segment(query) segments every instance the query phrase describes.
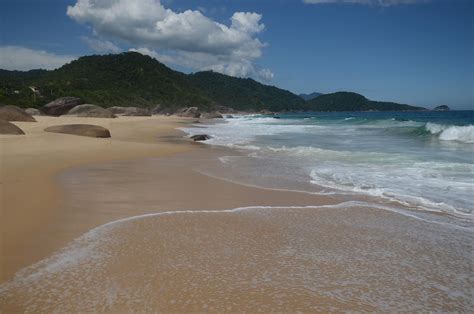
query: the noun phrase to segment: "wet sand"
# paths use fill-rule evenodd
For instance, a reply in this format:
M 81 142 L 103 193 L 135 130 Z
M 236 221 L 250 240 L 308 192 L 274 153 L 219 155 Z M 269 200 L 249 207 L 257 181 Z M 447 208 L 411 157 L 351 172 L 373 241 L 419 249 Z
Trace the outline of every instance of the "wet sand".
M 201 166 L 212 167 L 223 150 L 179 141 L 179 134 L 170 134 L 165 140 L 175 140 L 176 151 L 187 150 L 177 155 L 90 163 L 56 172 L 55 178 L 62 200 L 34 245 L 42 246 L 43 260 L 19 271 L 13 279 L 0 285 L 0 309 L 6 312 L 21 311 L 97 311 L 101 312 L 138 311 L 188 312 L 193 311 L 229 312 L 309 311 L 453 311 L 468 312 L 472 305 L 472 233 L 415 219 L 366 204 L 362 200 L 256 188 L 237 184 L 204 175 L 198 171 Z

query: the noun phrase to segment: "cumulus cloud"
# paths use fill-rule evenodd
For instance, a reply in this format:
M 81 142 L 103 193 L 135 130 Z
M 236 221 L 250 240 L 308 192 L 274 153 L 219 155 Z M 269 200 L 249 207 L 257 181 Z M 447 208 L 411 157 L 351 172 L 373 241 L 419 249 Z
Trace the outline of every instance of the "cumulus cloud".
M 33 50 L 28 48 L 16 46 L 0 46 L 0 69 L 11 70 L 20 70 L 24 71 L 34 69 L 55 69 L 77 58 L 76 57 L 64 55 L 59 55 L 40 50 Z
M 262 51 L 265 46 L 257 37 L 265 28 L 260 14 L 249 12 L 235 12 L 230 19 L 230 25 L 219 23 L 207 17 L 198 10 L 187 10 L 183 12 L 175 12 L 164 7 L 159 0 L 78 0 L 74 6 L 68 6 L 67 15 L 78 22 L 91 25 L 95 34 L 109 40 L 119 40 L 128 42 L 137 51 L 154 56 L 161 61 L 183 65 L 195 69 L 213 69 L 227 74 L 239 76 L 255 75 L 263 79 L 259 74 L 264 74 L 267 78 L 272 76 L 270 70 L 258 70 L 254 64 L 256 60 L 262 56 Z
M 80 39 L 85 42 L 90 48 L 99 53 L 118 53 L 122 51 L 123 50 L 110 41 L 106 40 L 102 40 L 97 38 L 92 38 L 84 36 Z
M 323 4 L 332 3 L 336 4 L 337 3 L 358 4 L 365 5 L 384 6 L 386 7 L 395 5 L 412 4 L 424 2 L 426 2 L 429 0 L 303 0 L 304 3 L 311 4 Z

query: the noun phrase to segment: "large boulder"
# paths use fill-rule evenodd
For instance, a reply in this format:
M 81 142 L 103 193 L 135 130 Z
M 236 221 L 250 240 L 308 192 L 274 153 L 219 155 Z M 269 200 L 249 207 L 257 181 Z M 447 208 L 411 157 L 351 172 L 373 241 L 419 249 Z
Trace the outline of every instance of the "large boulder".
M 113 114 L 125 116 L 151 116 L 151 115 L 150 111 L 146 108 L 134 107 L 123 107 L 116 106 L 108 108 Z
M 176 108 L 167 106 L 165 106 L 158 104 L 150 111 L 152 115 L 170 115 L 176 112 Z
M 223 117 L 220 113 L 216 112 L 206 112 L 208 113 L 203 113 L 201 114 L 201 118 L 208 119 L 214 119 L 223 118 Z
M 36 120 L 22 109 L 16 106 L 8 105 L 9 106 L 4 106 L 0 107 L 0 119 L 7 121 L 11 121 L 30 122 L 36 122 Z
M 82 104 L 84 105 L 79 105 L 71 109 L 67 114 L 68 115 L 73 115 L 79 117 L 85 117 L 106 118 L 116 118 L 116 115 L 114 114 L 109 110 L 96 105 L 90 104 Z
M 73 108 L 81 104 L 82 104 L 82 100 L 80 98 L 72 97 L 63 97 L 55 100 L 47 104 L 42 107 L 42 110 L 45 114 L 53 116 L 58 116 L 62 115 L 66 113 Z
M 189 107 L 181 110 L 178 114 L 178 116 L 185 117 L 195 118 L 199 118 L 201 115 L 200 111 L 199 111 L 198 107 Z
M 47 127 L 44 131 L 48 132 L 68 134 L 75 135 L 92 137 L 99 138 L 107 138 L 111 137 L 109 130 L 103 127 L 94 125 L 82 124 L 71 124 L 67 125 L 63 125 L 53 126 Z
M 25 133 L 18 127 L 12 123 L 8 121 L 0 119 L 0 134 L 13 135 L 24 135 Z
M 38 109 L 36 108 L 28 108 L 24 110 L 26 111 L 25 112 L 30 115 L 33 116 L 40 116 L 44 114 Z

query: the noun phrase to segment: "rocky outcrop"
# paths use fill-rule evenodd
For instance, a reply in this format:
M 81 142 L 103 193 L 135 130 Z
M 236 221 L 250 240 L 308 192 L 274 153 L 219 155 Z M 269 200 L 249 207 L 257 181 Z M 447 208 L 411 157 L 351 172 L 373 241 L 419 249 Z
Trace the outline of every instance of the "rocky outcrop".
M 223 117 L 220 113 L 216 112 L 206 112 L 208 113 L 203 113 L 201 114 L 201 118 L 208 119 L 214 119 L 223 118 Z
M 210 139 L 210 136 L 209 136 L 205 134 L 201 134 L 197 135 L 194 135 L 189 138 L 193 139 L 195 141 L 204 141 Z
M 82 124 L 70 124 L 68 125 L 61 125 L 48 127 L 44 131 L 48 132 L 68 134 L 74 135 L 91 137 L 100 138 L 107 138 L 111 137 L 109 130 L 103 127 L 94 125 Z
M 0 134 L 11 135 L 24 135 L 25 133 L 18 127 L 12 123 L 8 121 L 0 119 Z
M 450 111 L 450 107 L 446 105 L 441 105 L 436 107 L 432 110 L 437 111 Z
M 33 116 L 40 116 L 44 114 L 38 109 L 36 108 L 28 108 L 24 110 L 26 111 L 25 112 L 30 115 Z
M 53 116 L 59 116 L 65 114 L 70 110 L 76 106 L 82 104 L 82 100 L 80 98 L 74 97 L 63 97 L 55 100 L 47 104 L 42 107 L 42 110 L 45 114 Z
M 126 116 L 151 116 L 151 115 L 150 111 L 146 108 L 134 107 L 125 107 L 114 106 L 106 109 L 110 110 L 113 114 L 119 115 Z
M 116 115 L 114 114 L 109 110 L 96 105 L 90 104 L 82 104 L 84 105 L 79 105 L 70 110 L 67 114 L 68 115 L 73 115 L 79 117 L 85 117 L 106 118 L 116 118 Z
M 189 107 L 181 110 L 177 115 L 181 117 L 199 118 L 201 115 L 200 111 L 199 111 L 198 107 Z
M 7 121 L 11 121 L 30 122 L 36 122 L 36 120 L 22 109 L 16 106 L 8 105 L 9 106 L 4 106 L 0 107 L 0 119 Z

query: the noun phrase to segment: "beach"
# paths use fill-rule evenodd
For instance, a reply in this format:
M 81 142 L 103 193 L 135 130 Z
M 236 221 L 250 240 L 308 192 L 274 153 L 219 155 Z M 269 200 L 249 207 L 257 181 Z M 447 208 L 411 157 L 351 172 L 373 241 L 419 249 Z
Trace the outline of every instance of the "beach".
M 0 140 L 2 163 L 2 273 L 0 284 L 0 308 L 3 312 L 28 311 L 96 311 L 100 312 L 139 311 L 183 312 L 188 311 L 234 312 L 239 311 L 338 311 L 349 310 L 372 311 L 468 311 L 472 306 L 472 231 L 428 220 L 391 206 L 386 201 L 374 202 L 364 196 L 290 190 L 275 186 L 257 186 L 237 180 L 238 176 L 224 172 L 219 166 L 223 157 L 243 154 L 232 149 L 190 142 L 178 128 L 189 127 L 194 119 L 154 116 L 111 119 L 38 117 L 38 123 L 17 123 L 27 134 L 23 137 L 2 136 Z M 42 132 L 47 125 L 73 123 L 97 124 L 108 128 L 113 136 L 109 140 Z

